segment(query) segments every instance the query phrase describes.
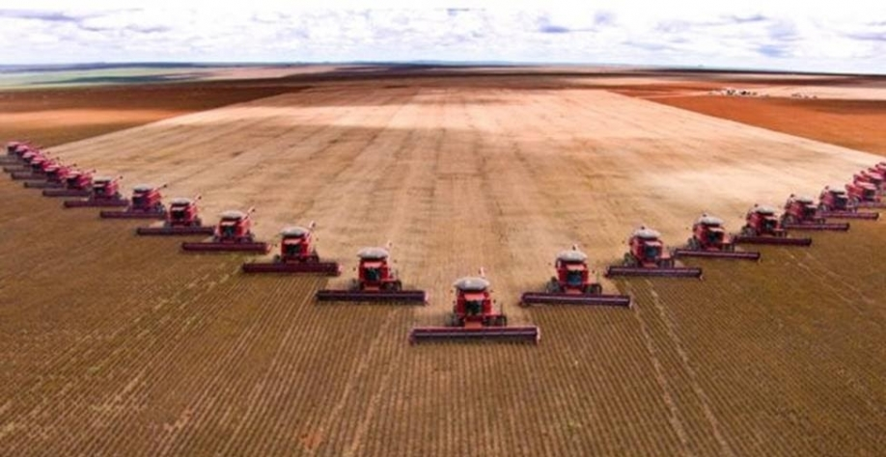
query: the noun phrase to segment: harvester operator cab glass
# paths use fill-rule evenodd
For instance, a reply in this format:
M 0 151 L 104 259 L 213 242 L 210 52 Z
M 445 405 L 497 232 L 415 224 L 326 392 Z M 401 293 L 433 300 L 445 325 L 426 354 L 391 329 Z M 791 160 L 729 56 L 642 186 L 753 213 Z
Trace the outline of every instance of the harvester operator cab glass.
M 170 209 L 170 217 L 174 220 L 181 220 L 185 219 L 185 208 L 181 207 L 175 207 Z
M 380 268 L 376 267 L 366 267 L 364 270 L 364 275 L 365 279 L 369 282 L 377 282 L 381 280 L 381 273 Z
M 874 199 L 875 195 L 875 190 L 872 188 L 864 188 L 863 191 L 863 197 L 866 199 L 870 199 L 870 200 Z
M 647 259 L 653 260 L 659 257 L 660 250 L 658 246 L 648 244 L 644 246 L 644 257 Z
M 568 270 L 566 276 L 566 281 L 568 285 L 573 286 L 578 286 L 582 284 L 582 271 L 576 270 Z
M 471 315 L 480 315 L 482 312 L 483 304 L 482 300 L 465 300 L 465 310 L 466 314 Z
M 233 224 L 226 224 L 221 226 L 221 232 L 222 236 L 227 237 L 234 237 L 235 235 L 235 225 Z
M 301 251 L 301 239 L 297 239 L 293 241 L 288 241 L 284 243 L 284 250 L 287 256 L 293 256 L 298 255 Z

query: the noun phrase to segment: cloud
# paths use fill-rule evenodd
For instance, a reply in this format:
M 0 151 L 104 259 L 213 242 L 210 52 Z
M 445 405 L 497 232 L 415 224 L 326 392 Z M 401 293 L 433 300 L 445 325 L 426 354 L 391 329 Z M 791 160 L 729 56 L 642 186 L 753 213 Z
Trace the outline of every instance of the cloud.
M 878 12 L 845 5 L 788 7 L 779 2 L 748 0 L 735 9 L 708 2 L 669 2 L 665 5 L 634 0 L 603 0 L 590 7 L 568 1 L 541 9 L 513 9 L 481 8 L 451 4 L 444 7 L 405 9 L 384 5 L 378 8 L 325 8 L 322 3 L 302 8 L 287 2 L 252 1 L 243 3 L 218 3 L 208 7 L 180 1 L 145 4 L 115 3 L 115 8 L 70 9 L 61 4 L 51 9 L 0 9 L 0 51 L 4 63 L 163 61 L 275 61 L 290 62 L 424 60 L 555 62 L 728 66 L 799 70 L 886 71 L 886 26 Z

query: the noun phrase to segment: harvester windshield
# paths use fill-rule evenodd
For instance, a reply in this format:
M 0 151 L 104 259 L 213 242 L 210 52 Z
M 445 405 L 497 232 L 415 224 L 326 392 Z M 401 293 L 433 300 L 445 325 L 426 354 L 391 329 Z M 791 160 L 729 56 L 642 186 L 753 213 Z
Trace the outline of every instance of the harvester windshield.
M 716 244 L 722 241 L 724 232 L 720 230 L 709 230 L 707 233 L 707 240 L 709 244 Z
M 660 251 L 660 246 L 651 244 L 646 244 L 643 249 L 644 258 L 650 260 L 654 260 L 659 258 L 661 250 Z
M 478 294 L 473 294 L 465 297 L 465 314 L 474 316 L 482 314 L 483 308 L 483 299 L 482 295 Z
M 286 255 L 290 256 L 294 256 L 298 255 L 301 251 L 301 239 L 295 239 L 291 240 L 286 240 L 283 244 L 283 248 Z
M 862 194 L 865 200 L 873 200 L 875 197 L 875 190 L 874 188 L 864 187 L 862 191 Z
M 573 286 L 578 286 L 582 285 L 583 281 L 582 275 L 582 271 L 578 270 L 573 270 L 571 269 L 567 271 L 566 277 L 566 281 L 568 285 Z
M 364 267 L 364 277 L 366 281 L 371 282 L 379 282 L 382 278 L 382 274 L 381 270 L 380 265 L 376 264 L 371 265 L 373 266 L 368 266 Z
M 221 224 L 220 228 L 220 232 L 223 237 L 234 237 L 236 234 L 236 224 Z

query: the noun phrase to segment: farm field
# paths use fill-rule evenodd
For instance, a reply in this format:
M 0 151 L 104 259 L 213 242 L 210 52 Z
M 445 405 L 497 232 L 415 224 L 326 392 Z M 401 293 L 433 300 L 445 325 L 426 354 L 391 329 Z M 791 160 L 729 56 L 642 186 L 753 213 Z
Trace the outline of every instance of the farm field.
M 886 435 L 883 273 L 883 222 L 854 222 L 850 233 L 816 233 L 812 249 L 764 248 L 761 263 L 688 261 L 705 269 L 705 281 L 636 279 L 604 283 L 607 290 L 633 294 L 633 309 L 518 308 L 519 293 L 543 287 L 555 252 L 578 242 L 600 269 L 620 258 L 630 229 L 643 222 L 660 230 L 671 244 L 684 242 L 693 219 L 703 210 L 720 215 L 737 231 L 744 211 L 755 202 L 780 204 L 789 192 L 817 193 L 823 184 L 843 183 L 856 169 L 876 163 L 884 144 L 858 151 L 819 135 L 810 139 L 709 116 L 594 87 L 555 87 L 561 79 L 536 76 L 524 86 L 512 75 L 496 90 L 493 78 L 442 79 L 356 80 L 242 84 L 268 91 L 252 99 L 95 136 L 88 125 L 75 126 L 58 145 L 37 129 L 26 132 L 66 159 L 124 177 L 125 190 L 142 181 L 170 183 L 168 195 L 204 194 L 203 215 L 211 221 L 220 210 L 256 206 L 257 234 L 269 240 L 282 225 L 317 220 L 320 255 L 343 261 L 346 276 L 331 280 L 307 277 L 244 277 L 238 273 L 242 255 L 181 255 L 176 240 L 135 239 L 131 231 L 139 222 L 98 220 L 94 210 L 67 210 L 3 177 L 0 230 L 0 350 L 8 368 L 0 373 L 0 448 L 3 454 L 264 455 L 877 455 Z M 512 322 L 540 325 L 541 345 L 483 344 L 407 345 L 409 326 L 441 324 L 448 307 L 450 282 L 483 266 Z M 431 291 L 428 307 L 316 305 L 311 298 L 315 289 L 346 284 L 358 248 L 390 241 L 405 284 Z

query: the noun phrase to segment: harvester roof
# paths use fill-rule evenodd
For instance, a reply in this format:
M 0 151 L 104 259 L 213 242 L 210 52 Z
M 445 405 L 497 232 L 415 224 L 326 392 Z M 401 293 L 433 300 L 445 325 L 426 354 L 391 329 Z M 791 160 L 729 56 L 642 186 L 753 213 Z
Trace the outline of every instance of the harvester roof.
M 380 260 L 388 258 L 390 254 L 388 250 L 380 247 L 369 247 L 361 249 L 357 254 L 360 259 L 367 260 Z
M 169 201 L 173 205 L 189 205 L 192 203 L 192 199 L 188 198 L 178 197 L 179 198 L 174 198 Z
M 133 191 L 136 192 L 149 192 L 154 189 L 154 187 L 146 184 L 140 184 L 133 187 Z
M 841 195 L 846 194 L 846 190 L 836 187 L 838 186 L 833 186 L 828 188 L 828 191 L 832 194 L 837 195 Z
M 814 200 L 811 197 L 807 196 L 796 196 L 795 198 L 794 196 L 794 201 L 804 204 L 809 205 L 814 204 Z
M 876 188 L 877 187 L 873 184 L 868 182 L 860 182 L 855 184 L 859 186 L 860 187 L 869 190 L 875 190 Z
M 310 233 L 310 229 L 300 226 L 289 226 L 281 229 L 281 236 L 286 237 L 303 237 Z
M 634 231 L 632 236 L 642 239 L 647 240 L 654 240 L 660 238 L 661 235 L 658 231 L 646 228 L 642 228 Z
M 112 182 L 113 178 L 106 176 L 99 176 L 93 178 L 94 183 L 99 184 Z
M 768 216 L 771 215 L 775 215 L 776 211 L 773 207 L 769 206 L 758 206 L 754 208 L 754 212 L 755 212 L 759 214 Z
M 238 210 L 229 210 L 221 213 L 221 219 L 226 220 L 240 220 L 245 219 L 247 215 L 243 212 Z
M 459 290 L 465 292 L 481 292 L 487 290 L 490 286 L 490 282 L 483 278 L 479 277 L 463 277 L 454 282 L 453 286 Z
M 697 221 L 697 223 L 710 226 L 719 226 L 723 224 L 723 220 L 715 216 L 703 215 Z
M 582 262 L 587 261 L 588 257 L 585 253 L 576 249 L 561 251 L 557 256 L 557 260 L 564 262 Z

